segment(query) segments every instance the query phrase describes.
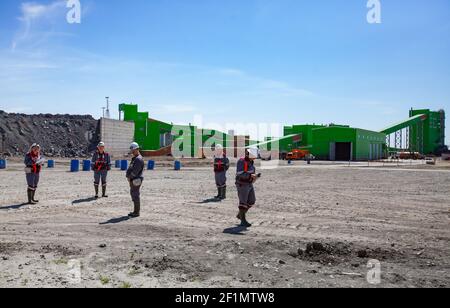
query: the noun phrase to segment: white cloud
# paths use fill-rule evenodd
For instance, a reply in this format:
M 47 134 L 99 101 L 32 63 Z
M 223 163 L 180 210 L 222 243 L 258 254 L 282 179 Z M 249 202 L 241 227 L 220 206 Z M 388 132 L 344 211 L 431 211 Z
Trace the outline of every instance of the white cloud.
M 14 38 L 11 47 L 13 51 L 21 44 L 29 40 L 35 36 L 34 30 L 41 22 L 45 20 L 50 21 L 60 14 L 63 16 L 63 10 L 65 7 L 65 1 L 61 0 L 58 0 L 46 5 L 44 4 L 40 4 L 33 2 L 25 2 L 21 4 L 20 8 L 21 14 L 18 19 L 21 23 L 21 28 Z M 48 36 L 49 30 L 43 32 L 38 38 L 42 39 L 44 37 Z
M 32 2 L 26 2 L 22 3 L 20 9 L 22 14 L 19 18 L 22 22 L 29 23 L 36 21 L 40 19 L 45 18 L 49 19 L 54 17 L 56 13 L 60 11 L 66 7 L 66 2 L 62 0 L 58 0 L 46 5 L 44 4 L 40 4 Z

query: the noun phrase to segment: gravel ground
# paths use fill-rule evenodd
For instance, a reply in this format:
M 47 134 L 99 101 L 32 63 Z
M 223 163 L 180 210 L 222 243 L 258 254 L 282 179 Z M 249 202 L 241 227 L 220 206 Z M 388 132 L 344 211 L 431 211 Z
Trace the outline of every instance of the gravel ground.
M 246 231 L 236 226 L 237 198 L 230 171 L 229 199 L 220 203 L 208 201 L 216 192 L 210 167 L 186 167 L 179 173 L 162 166 L 155 171 L 147 171 L 142 193 L 143 207 L 141 218 L 130 220 L 125 217 L 132 207 L 124 172 L 113 170 L 109 176 L 109 199 L 91 200 L 93 192 L 92 173 L 68 173 L 66 165 L 59 164 L 55 170 L 44 169 L 37 197 L 42 201 L 37 205 L 24 205 L 26 188 L 22 165 L 12 162 L 7 169 L 0 171 L 0 287 L 317 287 L 450 287 L 450 203 L 449 196 L 450 174 L 448 169 L 428 169 L 424 170 L 376 167 L 319 164 L 308 166 L 301 163 L 263 172 L 263 178 L 256 184 L 257 204 L 249 213 L 249 220 L 255 225 Z M 379 260 L 381 268 L 380 284 L 369 284 L 367 263 L 372 259 Z

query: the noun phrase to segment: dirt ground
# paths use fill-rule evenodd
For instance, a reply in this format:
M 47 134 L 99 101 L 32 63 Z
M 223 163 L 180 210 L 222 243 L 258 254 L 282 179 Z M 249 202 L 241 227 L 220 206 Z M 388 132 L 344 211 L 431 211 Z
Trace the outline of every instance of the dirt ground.
M 115 169 L 109 175 L 109 199 L 91 200 L 93 193 L 92 176 L 90 172 L 69 173 L 67 164 L 58 164 L 56 169 L 44 169 L 37 196 L 40 201 L 38 205 L 24 205 L 26 186 L 22 164 L 14 162 L 0 172 L 0 287 L 267 287 L 450 287 L 450 170 L 446 168 L 371 166 L 363 163 L 350 166 L 315 162 L 309 166 L 299 162 L 273 170 L 264 170 L 262 179 L 256 183 L 257 205 L 248 214 L 253 227 L 246 230 L 236 227 L 237 199 L 232 170 L 229 175 L 228 200 L 219 203 L 208 200 L 216 193 L 210 168 L 205 166 L 187 167 L 179 172 L 160 166 L 154 171 L 146 171 L 142 195 L 143 202 L 142 217 L 131 220 L 125 218 L 132 206 L 124 173 Z M 379 260 L 381 275 L 380 284 L 370 284 L 366 276 L 373 271 L 367 266 L 371 259 Z

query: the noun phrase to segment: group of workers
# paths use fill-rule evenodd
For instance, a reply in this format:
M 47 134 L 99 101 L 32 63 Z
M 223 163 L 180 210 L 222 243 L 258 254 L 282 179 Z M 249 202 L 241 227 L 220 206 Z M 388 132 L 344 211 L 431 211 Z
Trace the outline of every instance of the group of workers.
M 239 212 L 237 216 L 241 223 L 240 226 L 245 227 L 251 227 L 251 225 L 247 220 L 247 213 L 256 202 L 254 184 L 261 174 L 257 174 L 254 162 L 258 157 L 258 148 L 250 148 L 246 149 L 245 156 L 237 161 L 236 179 L 236 183 L 239 201 Z M 127 215 L 132 218 L 136 218 L 140 216 L 141 207 L 140 194 L 140 190 L 144 179 L 143 174 L 145 167 L 144 160 L 140 152 L 140 146 L 136 143 L 132 143 L 130 147 L 130 152 L 132 156 L 131 162 L 126 173 L 126 177 L 129 183 L 130 189 L 130 193 L 134 206 L 134 211 Z M 41 169 L 45 161 L 41 156 L 41 147 L 37 144 L 33 144 L 24 159 L 26 178 L 28 186 L 27 192 L 28 198 L 28 204 L 35 204 L 40 202 L 34 198 L 38 187 Z M 105 144 L 100 141 L 91 161 L 91 167 L 94 174 L 94 183 L 95 199 L 99 199 L 99 189 L 101 183 L 102 191 L 102 197 L 107 199 L 107 177 L 108 173 L 111 169 L 111 157 L 105 150 Z M 218 192 L 218 194 L 215 198 L 220 201 L 226 199 L 227 181 L 227 172 L 230 167 L 230 162 L 223 147 L 219 144 L 215 146 L 214 165 L 215 180 Z

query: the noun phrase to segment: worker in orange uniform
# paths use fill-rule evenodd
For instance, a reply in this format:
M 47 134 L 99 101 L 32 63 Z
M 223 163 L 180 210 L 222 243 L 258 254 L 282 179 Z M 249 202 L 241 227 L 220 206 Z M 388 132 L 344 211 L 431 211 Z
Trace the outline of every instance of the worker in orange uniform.
M 92 158 L 91 163 L 92 170 L 94 171 L 94 178 L 95 198 L 98 199 L 99 197 L 99 186 L 101 180 L 102 186 L 102 197 L 107 198 L 106 192 L 107 186 L 107 177 L 108 173 L 111 169 L 111 159 L 109 154 L 105 152 L 105 143 L 101 142 L 97 145 L 97 149 Z
M 24 160 L 26 177 L 28 187 L 27 192 L 28 200 L 28 204 L 35 204 L 39 202 L 39 201 L 35 199 L 35 195 L 38 185 L 40 178 L 40 174 L 42 167 L 44 163 L 44 159 L 42 158 L 40 153 L 41 149 L 40 145 L 34 143 L 30 148 L 29 152 L 25 156 Z
M 230 162 L 224 150 L 222 145 L 217 144 L 215 148 L 216 152 L 214 156 L 214 168 L 215 180 L 218 191 L 218 195 L 215 198 L 219 200 L 226 200 L 227 179 L 226 174 L 230 166 Z
M 258 153 L 259 153 L 257 148 L 250 148 L 246 150 L 245 157 L 241 158 L 237 163 L 236 184 L 237 189 L 238 193 L 239 203 L 239 212 L 237 217 L 241 222 L 241 227 L 251 227 L 252 225 L 247 221 L 246 216 L 248 211 L 255 205 L 256 201 L 255 189 L 253 185 L 256 181 L 261 175 L 256 173 L 256 169 L 254 165 L 254 161 L 258 158 Z

